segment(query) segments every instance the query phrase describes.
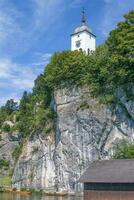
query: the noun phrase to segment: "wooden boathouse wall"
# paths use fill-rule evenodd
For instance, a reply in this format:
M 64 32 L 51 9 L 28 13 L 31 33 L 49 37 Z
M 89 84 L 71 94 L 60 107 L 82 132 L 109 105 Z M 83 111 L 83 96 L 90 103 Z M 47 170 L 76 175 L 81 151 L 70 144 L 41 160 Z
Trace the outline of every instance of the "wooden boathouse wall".
M 134 200 L 134 191 L 95 191 L 85 190 L 84 193 L 84 200 Z
M 134 159 L 128 159 L 124 160 L 111 160 L 95 161 L 89 165 L 89 167 L 83 174 L 80 179 L 80 182 L 84 184 L 84 200 L 134 200 Z
M 134 183 L 84 183 L 84 200 L 134 200 Z

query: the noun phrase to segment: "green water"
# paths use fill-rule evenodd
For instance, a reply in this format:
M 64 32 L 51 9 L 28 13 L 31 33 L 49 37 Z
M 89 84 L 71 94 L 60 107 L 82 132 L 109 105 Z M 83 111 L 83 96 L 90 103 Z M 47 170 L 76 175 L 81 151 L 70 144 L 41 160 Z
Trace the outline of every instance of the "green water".
M 0 200 L 82 200 L 82 197 L 71 196 L 67 197 L 53 197 L 41 195 L 36 195 L 36 194 L 28 196 L 13 195 L 13 194 L 0 193 Z

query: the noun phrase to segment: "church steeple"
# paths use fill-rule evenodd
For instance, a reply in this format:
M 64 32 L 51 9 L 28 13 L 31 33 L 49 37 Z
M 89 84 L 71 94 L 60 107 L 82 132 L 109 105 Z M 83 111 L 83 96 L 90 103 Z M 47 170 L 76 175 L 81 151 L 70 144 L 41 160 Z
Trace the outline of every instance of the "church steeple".
M 90 52 L 95 51 L 96 47 L 96 36 L 94 35 L 92 31 L 87 25 L 84 7 L 82 10 L 81 17 L 81 23 L 79 27 L 78 25 L 77 29 L 76 27 L 72 35 L 71 36 L 71 49 L 72 51 L 77 50 L 85 52 L 86 54 L 90 54 Z
M 83 7 L 82 14 L 82 21 L 81 19 L 82 25 L 86 25 L 86 20 L 85 13 L 85 9 Z

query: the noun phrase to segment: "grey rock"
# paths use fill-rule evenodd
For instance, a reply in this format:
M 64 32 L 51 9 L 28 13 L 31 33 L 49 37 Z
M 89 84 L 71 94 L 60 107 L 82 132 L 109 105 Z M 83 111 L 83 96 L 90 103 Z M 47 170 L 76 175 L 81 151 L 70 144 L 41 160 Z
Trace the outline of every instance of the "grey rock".
M 12 137 L 12 136 L 9 135 L 9 133 L 3 132 L 1 132 L 0 135 L 0 160 L 3 159 L 9 162 L 9 169 L 4 170 L 4 168 L 0 169 L 0 172 L 1 176 L 6 176 L 4 175 L 8 176 L 10 174 L 11 170 L 13 170 L 15 162 L 12 156 L 12 154 L 15 148 L 18 143 L 18 139 L 17 136 Z
M 55 132 L 52 136 L 42 137 L 42 134 L 36 133 L 32 134 L 28 141 L 25 145 L 22 153 L 16 166 L 13 177 L 13 187 L 19 188 L 24 187 L 29 188 L 49 190 L 57 190 L 62 191 L 66 190 L 70 192 L 75 191 L 79 191 L 82 189 L 82 185 L 78 182 L 81 175 L 92 161 L 99 159 L 109 159 L 112 153 L 113 144 L 120 139 L 127 139 L 132 142 L 134 135 L 134 121 L 133 117 L 134 109 L 134 100 L 128 100 L 126 94 L 123 90 L 117 91 L 117 97 L 120 103 L 115 106 L 102 105 L 90 95 L 90 91 L 85 88 L 80 88 L 74 87 L 71 89 L 62 89 L 55 92 L 54 99 L 52 104 L 57 114 L 57 118 L 55 121 Z M 34 146 L 38 146 L 38 151 L 33 152 Z

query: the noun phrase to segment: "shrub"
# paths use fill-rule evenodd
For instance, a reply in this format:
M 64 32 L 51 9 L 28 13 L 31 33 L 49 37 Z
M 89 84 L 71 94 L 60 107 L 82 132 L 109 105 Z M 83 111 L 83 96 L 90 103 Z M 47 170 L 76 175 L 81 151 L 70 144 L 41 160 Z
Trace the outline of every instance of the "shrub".
M 46 127 L 48 128 L 44 128 L 43 131 L 44 133 L 48 135 L 50 132 L 51 134 L 52 128 L 53 127 Z
M 10 131 L 10 125 L 6 123 L 2 126 L 2 131 L 7 132 L 9 133 Z
M 114 143 L 113 152 L 113 158 L 116 159 L 134 159 L 134 143 L 128 143 L 128 141 L 124 140 L 122 140 L 120 141 L 115 144 Z
M 87 102 L 86 101 L 82 101 L 84 102 L 81 102 L 80 107 L 82 110 L 90 108 L 89 107 L 89 106 Z
M 5 186 L 3 187 L 7 186 L 11 186 L 11 177 L 10 176 L 6 176 L 4 177 L 0 177 L 0 186 Z
M 38 152 L 39 148 L 38 146 L 33 146 L 32 148 L 32 152 L 33 154 Z
M 19 144 L 21 145 L 17 145 L 12 153 L 12 157 L 13 157 L 15 161 L 17 161 L 22 151 L 23 144 Z
M 9 169 L 10 161 L 2 159 L 0 161 L 0 169 L 5 168 L 3 169 L 8 170 Z

